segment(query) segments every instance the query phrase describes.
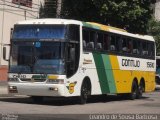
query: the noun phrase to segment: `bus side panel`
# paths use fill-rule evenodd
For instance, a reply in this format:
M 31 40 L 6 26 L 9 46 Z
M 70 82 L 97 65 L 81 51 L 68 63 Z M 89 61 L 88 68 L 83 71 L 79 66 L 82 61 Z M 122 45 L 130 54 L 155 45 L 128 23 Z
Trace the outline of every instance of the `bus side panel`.
M 110 55 L 110 59 L 112 67 L 113 72 L 116 85 L 117 91 L 117 93 L 129 93 L 131 90 L 131 85 L 133 77 L 132 78 L 131 71 L 124 70 L 120 70 L 120 69 L 118 61 L 117 56 Z
M 111 63 L 108 55 L 97 53 L 93 53 L 93 55 L 95 63 L 98 76 L 100 85 L 101 87 L 102 94 L 111 93 L 116 93 L 117 89 L 116 91 L 116 87 L 113 73 Z
M 80 96 L 82 83 L 85 79 L 87 76 L 90 80 L 91 84 L 91 94 L 94 95 L 102 94 L 102 87 L 100 86 L 100 82 L 98 76 L 98 74 L 96 68 L 95 62 L 93 56 L 92 52 L 87 54 L 83 54 L 81 57 L 80 61 L 80 65 L 77 71 L 72 77 L 69 78 L 68 77 L 66 81 L 65 96 Z M 103 85 L 106 87 L 108 86 Z M 102 78 L 104 76 L 103 74 Z M 105 80 L 104 78 L 103 80 Z
M 138 81 L 138 85 L 139 84 L 141 79 L 144 78 L 145 84 L 145 91 L 148 92 L 153 91 L 155 87 L 155 73 L 152 69 L 150 72 L 150 69 L 146 68 L 145 64 L 143 64 L 148 62 L 148 60 L 140 60 L 142 64 L 143 63 L 141 67 L 139 68 L 130 68 L 128 69 L 127 67 L 122 69 L 121 70 L 120 65 L 123 64 L 119 61 L 118 60 L 118 56 L 110 55 L 110 59 L 112 67 L 113 72 L 116 85 L 117 91 L 117 93 L 130 93 L 131 91 L 132 83 L 135 77 Z M 135 70 L 136 69 L 138 70 Z
M 155 89 L 155 72 L 148 72 L 148 78 L 146 78 L 146 87 L 145 91 L 148 92 L 154 91 Z

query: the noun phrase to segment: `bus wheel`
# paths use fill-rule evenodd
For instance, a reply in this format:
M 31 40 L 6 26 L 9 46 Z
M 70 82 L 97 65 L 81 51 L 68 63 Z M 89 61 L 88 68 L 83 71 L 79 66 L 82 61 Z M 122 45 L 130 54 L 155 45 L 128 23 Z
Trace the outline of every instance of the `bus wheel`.
M 32 99 L 34 103 L 42 103 L 44 98 L 41 96 L 31 96 Z
M 129 99 L 133 100 L 136 99 L 137 95 L 137 88 L 138 90 L 137 83 L 134 81 L 133 80 L 131 92 L 129 95 Z
M 144 90 L 144 86 L 143 82 L 140 82 L 140 85 L 138 86 L 138 90 L 136 98 L 138 99 L 142 98 L 142 95 Z
M 89 82 L 85 81 L 84 81 L 81 88 L 81 93 L 80 100 L 80 104 L 85 104 L 86 103 L 89 96 L 90 96 L 91 92 L 89 84 Z

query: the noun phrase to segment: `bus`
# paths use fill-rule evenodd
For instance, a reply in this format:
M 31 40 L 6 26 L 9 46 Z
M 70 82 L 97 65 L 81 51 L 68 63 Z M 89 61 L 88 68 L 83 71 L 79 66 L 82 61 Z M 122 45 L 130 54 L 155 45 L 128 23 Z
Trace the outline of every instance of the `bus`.
M 156 76 L 155 81 L 156 79 L 156 84 L 160 85 L 160 56 L 156 56 Z
M 85 104 L 88 98 L 92 95 L 112 94 L 119 95 L 127 95 L 131 99 L 141 98 L 144 91 L 145 92 L 152 92 L 155 88 L 155 71 L 156 67 L 155 54 L 155 42 L 152 36 L 134 34 L 130 33 L 125 30 L 92 22 L 83 22 L 75 20 L 59 19 L 36 19 L 32 20 L 20 21 L 15 24 L 11 33 L 11 48 L 9 58 L 4 55 L 4 59 L 9 60 L 8 86 L 9 92 L 18 95 L 27 95 L 32 97 L 34 101 L 38 101 L 45 97 L 53 96 L 58 97 L 78 97 L 79 103 Z

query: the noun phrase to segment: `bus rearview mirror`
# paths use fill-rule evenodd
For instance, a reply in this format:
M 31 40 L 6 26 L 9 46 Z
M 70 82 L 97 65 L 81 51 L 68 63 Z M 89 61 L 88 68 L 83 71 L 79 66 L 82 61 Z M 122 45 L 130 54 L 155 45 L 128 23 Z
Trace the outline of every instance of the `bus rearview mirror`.
M 3 48 L 3 58 L 5 61 L 9 61 L 9 49 L 6 49 L 9 47 L 6 47 L 10 45 L 5 45 Z

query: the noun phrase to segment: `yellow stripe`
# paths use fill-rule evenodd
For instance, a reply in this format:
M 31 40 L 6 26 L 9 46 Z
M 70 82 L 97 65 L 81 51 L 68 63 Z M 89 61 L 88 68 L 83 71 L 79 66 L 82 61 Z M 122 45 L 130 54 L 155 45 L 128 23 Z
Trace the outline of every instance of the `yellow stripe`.
M 57 79 L 59 77 L 54 75 L 50 75 L 49 74 L 48 79 Z
M 132 81 L 133 83 L 134 78 L 137 78 L 138 82 L 139 84 L 142 77 L 143 79 L 144 77 L 145 83 L 145 91 L 148 92 L 153 91 L 155 88 L 155 72 L 141 71 L 125 70 L 120 70 L 117 56 L 110 55 L 110 59 L 113 71 L 114 78 L 115 80 L 117 91 L 117 93 L 130 93 L 131 91 Z
M 114 27 L 104 25 L 92 22 L 86 22 L 93 25 L 95 25 L 101 28 L 101 30 L 108 31 L 111 29 L 114 30 L 122 31 L 123 32 L 128 32 L 126 30 Z

